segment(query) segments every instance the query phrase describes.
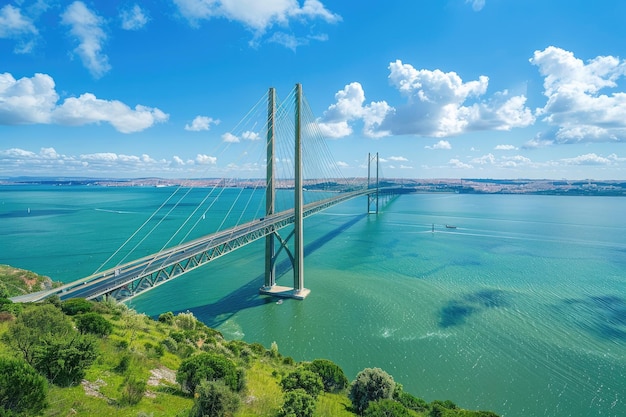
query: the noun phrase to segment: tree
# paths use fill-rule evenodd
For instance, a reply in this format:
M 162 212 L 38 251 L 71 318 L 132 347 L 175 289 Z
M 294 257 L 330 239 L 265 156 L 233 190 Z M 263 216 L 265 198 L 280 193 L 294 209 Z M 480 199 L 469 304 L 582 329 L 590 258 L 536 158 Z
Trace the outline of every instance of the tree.
M 110 334 L 113 329 L 113 325 L 105 318 L 101 314 L 93 312 L 89 312 L 76 316 L 75 320 L 77 328 L 82 334 L 91 333 L 100 336 L 106 336 Z
M 385 399 L 391 399 L 395 388 L 395 383 L 392 377 L 380 368 L 366 368 L 358 374 L 355 380 L 351 384 L 348 396 L 352 403 L 355 410 L 358 414 L 362 414 L 367 408 L 370 402 Z
M 28 364 L 33 365 L 35 351 L 41 339 L 50 336 L 62 336 L 74 332 L 70 320 L 59 310 L 54 306 L 50 304 L 38 305 L 23 311 L 9 327 L 3 337 L 3 341 L 15 350 L 20 352 Z
M 321 378 L 324 386 L 324 391 L 329 392 L 336 392 L 345 389 L 348 385 L 348 380 L 341 368 L 332 361 L 324 359 L 317 359 L 306 365 L 307 369 L 318 374 Z
M 315 410 L 315 399 L 304 391 L 303 389 L 295 389 L 297 390 L 290 391 L 285 394 L 285 401 L 279 413 L 280 417 L 312 417 Z
M 237 410 L 240 404 L 239 396 L 228 388 L 222 381 L 208 381 L 204 380 L 196 387 L 194 404 L 189 417 L 223 417 L 231 415 Z
M 223 356 L 205 352 L 190 357 L 182 361 L 176 375 L 176 380 L 181 386 L 183 390 L 193 394 L 197 386 L 204 380 L 213 381 L 218 380 L 222 380 L 226 386 L 235 391 L 240 391 L 243 387 L 243 373 L 239 372 L 233 362 Z
M 12 415 L 17 416 L 38 415 L 46 406 L 47 383 L 45 379 L 40 375 L 28 364 L 24 360 L 16 359 L 0 358 L 0 415 Z
M 373 402 L 372 401 L 363 414 L 363 416 L 368 417 L 411 417 L 412 415 L 408 409 L 398 402 L 390 399 L 384 399 Z
M 50 336 L 45 338 L 41 341 L 41 345 L 36 348 L 34 356 L 34 367 L 50 381 L 56 385 L 64 387 L 76 384 L 84 377 L 86 369 L 97 358 L 97 352 L 96 343 L 92 336 L 76 334 L 63 336 Z
M 301 389 L 314 398 L 316 398 L 323 389 L 324 387 L 321 379 L 319 375 L 311 371 L 300 368 L 288 374 L 281 382 L 281 385 L 284 391 L 292 391 L 297 389 Z

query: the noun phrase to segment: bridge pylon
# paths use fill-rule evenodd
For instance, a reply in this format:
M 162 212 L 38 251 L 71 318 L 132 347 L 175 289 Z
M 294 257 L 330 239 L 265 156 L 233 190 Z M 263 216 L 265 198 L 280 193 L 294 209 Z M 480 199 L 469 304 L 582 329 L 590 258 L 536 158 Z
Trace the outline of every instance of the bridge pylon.
M 379 210 L 379 161 L 378 152 L 374 155 L 368 153 L 368 180 L 367 185 L 368 189 L 374 188 L 376 190 L 374 193 L 368 194 L 368 205 L 367 209 L 368 214 L 378 214 Z M 373 162 L 375 162 L 375 183 L 372 177 L 371 171 L 371 167 Z
M 304 299 L 310 293 L 309 289 L 304 288 L 304 251 L 303 228 L 303 187 L 301 125 L 302 91 L 301 84 L 297 84 L 295 98 L 295 145 L 294 199 L 294 230 L 286 239 L 282 239 L 276 229 L 266 236 L 265 253 L 265 275 L 264 286 L 260 289 L 260 293 L 286 298 Z M 275 147 L 275 89 L 270 87 L 268 97 L 267 161 L 266 180 L 266 215 L 274 215 L 275 203 L 275 174 L 274 165 L 275 157 L 274 153 Z M 293 287 L 280 286 L 276 285 L 276 276 L 275 265 L 277 256 L 284 248 L 292 263 L 294 275 L 293 280 Z M 294 241 L 293 253 L 288 249 L 287 242 L 293 235 Z M 276 240 L 280 241 L 280 248 L 276 251 Z

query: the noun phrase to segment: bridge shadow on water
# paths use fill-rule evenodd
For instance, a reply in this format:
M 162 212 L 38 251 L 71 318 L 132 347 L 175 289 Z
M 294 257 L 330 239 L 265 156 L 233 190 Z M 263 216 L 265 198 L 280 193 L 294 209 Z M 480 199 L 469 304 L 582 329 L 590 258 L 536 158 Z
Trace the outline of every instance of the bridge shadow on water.
M 210 327 L 216 327 L 224 323 L 236 313 L 242 310 L 252 308 L 258 307 L 277 301 L 272 297 L 259 294 L 259 288 L 263 285 L 264 279 L 264 274 L 260 274 L 246 284 L 237 289 L 214 303 L 183 310 L 192 312 L 195 317 Z M 363 214 L 357 215 L 305 246 L 304 251 L 305 258 L 317 250 L 349 228 L 367 216 L 367 214 Z M 277 277 L 281 277 L 293 269 L 289 259 L 285 259 L 276 265 L 276 273 Z M 291 282 L 291 277 L 284 277 Z

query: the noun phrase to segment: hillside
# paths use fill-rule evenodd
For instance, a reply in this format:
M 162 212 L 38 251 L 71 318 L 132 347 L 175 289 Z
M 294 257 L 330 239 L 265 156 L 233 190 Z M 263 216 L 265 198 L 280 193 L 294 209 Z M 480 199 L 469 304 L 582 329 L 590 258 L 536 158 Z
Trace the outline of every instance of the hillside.
M 339 367 L 328 360 L 297 363 L 291 358 L 283 356 L 274 342 L 269 349 L 259 344 L 225 340 L 219 332 L 196 320 L 191 313 L 164 313 L 156 321 L 115 302 L 94 303 L 81 299 L 63 301 L 52 299 L 45 303 L 17 305 L 0 296 L 0 407 L 21 412 L 13 415 L 78 416 L 108 415 L 142 417 L 207 415 L 216 416 L 356 416 L 347 379 Z M 375 375 L 383 375 L 389 383 L 384 399 L 366 404 L 362 416 L 496 416 L 492 413 L 462 410 L 449 401 L 428 403 L 402 391 L 402 386 L 381 370 L 374 370 Z M 21 411 L 15 400 L 25 392 L 36 393 L 40 391 L 41 406 L 31 395 Z M 40 380 L 40 384 L 30 388 L 25 385 Z

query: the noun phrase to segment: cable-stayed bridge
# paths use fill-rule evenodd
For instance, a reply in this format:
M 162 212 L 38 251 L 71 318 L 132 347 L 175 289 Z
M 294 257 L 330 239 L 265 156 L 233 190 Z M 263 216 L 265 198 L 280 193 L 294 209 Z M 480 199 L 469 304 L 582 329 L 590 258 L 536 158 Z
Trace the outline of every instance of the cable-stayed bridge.
M 182 201 L 171 202 L 177 192 L 184 194 L 190 192 L 177 189 L 155 213 L 94 273 L 54 289 L 12 298 L 16 302 L 39 301 L 56 294 L 62 299 L 81 297 L 91 299 L 112 297 L 118 300 L 127 300 L 169 281 L 259 239 L 265 239 L 265 279 L 260 289 L 262 294 L 303 299 L 310 293 L 304 285 L 303 219 L 332 206 L 354 198 L 367 196 L 367 213 L 378 213 L 380 202 L 403 192 L 399 186 L 380 186 L 380 171 L 378 165 L 378 155 L 368 155 L 367 176 L 359 179 L 346 179 L 342 177 L 325 144 L 324 138 L 302 94 L 301 86 L 297 85 L 282 103 L 277 103 L 275 89 L 269 89 L 260 124 L 253 108 L 236 132 L 230 134 L 228 143 L 236 143 L 241 138 L 252 138 L 251 142 L 264 142 L 265 158 L 259 165 L 265 165 L 266 180 L 222 179 L 215 184 L 160 250 L 130 261 L 136 255 L 139 244 L 148 239 L 149 233 L 120 259 L 110 266 L 116 254 L 121 253 L 123 247 L 132 246 L 131 240 L 151 222 L 160 225 Z M 194 238 L 192 232 L 200 222 L 214 213 L 210 210 L 218 199 L 224 197 L 224 189 L 238 189 L 244 201 L 237 198 L 225 212 L 217 230 Z M 293 272 L 293 287 L 276 285 L 276 262 L 281 253 L 289 258 Z M 241 191 L 247 188 L 264 192 L 264 208 L 250 214 L 251 198 Z M 291 202 L 281 201 L 276 195 L 291 194 Z M 178 244 L 171 244 L 177 234 L 185 234 Z M 265 141 L 259 140 L 259 130 L 265 135 Z M 232 216 L 237 217 L 236 221 L 225 221 Z M 241 154 L 250 154 L 248 149 Z M 282 176 L 277 172 L 283 169 Z

